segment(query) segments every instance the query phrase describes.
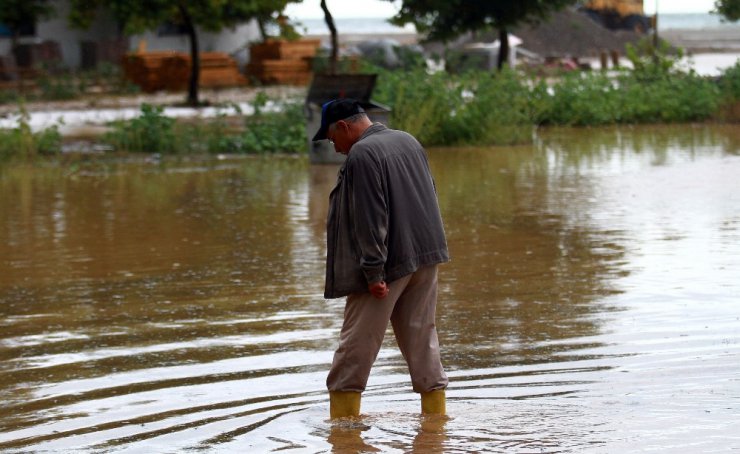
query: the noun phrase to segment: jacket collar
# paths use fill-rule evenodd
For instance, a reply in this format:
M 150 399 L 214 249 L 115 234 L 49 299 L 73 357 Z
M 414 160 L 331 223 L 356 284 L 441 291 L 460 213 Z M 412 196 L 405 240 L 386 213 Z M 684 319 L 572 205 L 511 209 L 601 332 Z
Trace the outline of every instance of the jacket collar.
M 384 130 L 388 129 L 386 126 L 381 123 L 377 122 L 375 122 L 365 130 L 358 140 L 358 142 L 375 133 Z
M 364 131 L 356 142 L 352 146 L 348 154 L 348 158 L 350 154 L 351 156 L 352 150 L 357 143 L 361 142 L 364 139 L 375 133 L 388 129 L 386 126 L 379 122 L 375 122 Z M 343 173 L 345 166 L 347 161 L 345 160 L 340 169 L 340 173 Z

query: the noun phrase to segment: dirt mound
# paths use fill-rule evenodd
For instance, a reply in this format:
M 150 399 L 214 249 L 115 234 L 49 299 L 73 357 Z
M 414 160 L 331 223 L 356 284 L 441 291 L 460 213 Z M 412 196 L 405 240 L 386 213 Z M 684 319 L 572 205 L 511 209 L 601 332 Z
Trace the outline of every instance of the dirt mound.
M 523 40 L 522 47 L 545 57 L 565 57 L 569 56 L 582 57 L 597 57 L 601 51 L 617 50 L 623 55 L 626 43 L 635 43 L 644 36 L 630 31 L 612 31 L 601 26 L 583 14 L 570 10 L 565 10 L 554 14 L 547 20 L 537 25 L 527 25 L 518 27 L 510 32 Z

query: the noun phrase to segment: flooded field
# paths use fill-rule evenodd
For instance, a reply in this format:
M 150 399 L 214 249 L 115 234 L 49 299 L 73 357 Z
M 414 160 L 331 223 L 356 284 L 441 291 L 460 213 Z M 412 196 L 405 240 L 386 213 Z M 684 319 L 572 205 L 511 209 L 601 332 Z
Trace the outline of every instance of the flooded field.
M 226 452 L 407 452 L 604 453 L 631 452 L 700 453 L 740 451 L 740 128 L 716 126 L 542 131 L 534 147 L 429 150 L 453 260 L 440 268 L 438 326 L 444 363 L 450 377 L 447 418 L 421 417 L 404 362 L 390 332 L 373 370 L 359 421 L 330 422 L 324 381 L 338 340 L 344 301 L 323 299 L 324 220 L 337 167 L 309 166 L 303 159 L 274 157 L 215 160 L 94 160 L 62 165 L 5 165 L 0 175 L 0 452 L 130 452 L 135 453 Z

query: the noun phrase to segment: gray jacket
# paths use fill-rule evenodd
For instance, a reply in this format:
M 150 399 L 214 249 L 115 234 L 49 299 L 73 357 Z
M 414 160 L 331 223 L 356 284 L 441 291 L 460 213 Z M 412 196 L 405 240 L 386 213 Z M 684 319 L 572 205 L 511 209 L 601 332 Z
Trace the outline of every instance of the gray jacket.
M 339 171 L 336 187 L 331 191 L 327 225 L 327 252 L 325 298 L 335 298 L 355 293 L 368 291 L 368 284 L 382 280 L 390 282 L 413 272 L 422 266 L 446 262 L 449 258 L 443 226 L 434 186 L 425 151 L 416 139 L 405 132 L 389 129 L 378 122 L 369 127 L 352 147 L 345 162 Z

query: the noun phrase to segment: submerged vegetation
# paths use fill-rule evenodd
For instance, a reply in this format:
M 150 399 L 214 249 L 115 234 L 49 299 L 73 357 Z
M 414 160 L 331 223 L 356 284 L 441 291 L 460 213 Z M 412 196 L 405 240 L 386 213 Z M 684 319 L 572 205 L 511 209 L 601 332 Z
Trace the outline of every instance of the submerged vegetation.
M 164 116 L 164 108 L 145 104 L 141 107 L 141 115 L 133 120 L 114 123 L 112 131 L 104 136 L 102 140 L 120 151 L 159 153 L 239 153 L 243 154 L 282 153 L 299 153 L 304 151 L 307 143 L 304 129 L 302 107 L 297 102 L 271 103 L 265 94 L 260 93 L 253 104 L 254 114 L 242 116 L 238 106 L 229 106 L 239 114 L 236 122 L 223 113 L 219 114 L 216 118 L 197 123 L 189 122 L 178 122 L 172 118 Z M 271 109 L 266 108 L 271 104 Z
M 728 69 L 717 79 L 706 78 L 678 65 L 681 55 L 669 55 L 666 48 L 656 50 L 646 46 L 637 46 L 629 49 L 628 55 L 633 67 L 609 71 L 567 72 L 548 77 L 523 71 L 506 70 L 499 72 L 472 70 L 456 74 L 440 72 L 430 74 L 423 65 L 406 65 L 404 69 L 388 70 L 372 66 L 379 75 L 373 99 L 390 107 L 392 127 L 410 132 L 426 145 L 505 145 L 532 142 L 534 127 L 546 125 L 587 126 L 645 123 L 674 123 L 732 119 L 740 98 L 740 62 Z M 111 131 L 99 139 L 117 151 L 156 153 L 233 153 L 250 154 L 273 153 L 303 153 L 307 148 L 302 100 L 272 101 L 263 93 L 258 93 L 252 105 L 254 112 L 244 113 L 237 106 L 229 105 L 215 118 L 194 120 L 177 120 L 166 115 L 162 107 L 144 104 L 138 118 L 111 124 Z M 0 157 L 25 157 L 56 153 L 61 150 L 61 136 L 56 126 L 39 132 L 32 132 L 21 101 L 17 127 L 0 131 Z M 58 87 L 60 98 L 65 90 Z
M 505 144 L 530 141 L 532 127 L 543 125 L 592 126 L 615 124 L 694 122 L 714 119 L 724 104 L 740 99 L 740 63 L 726 71 L 719 82 L 699 75 L 678 65 L 681 54 L 670 56 L 665 48 L 655 51 L 646 47 L 637 46 L 629 49 L 628 56 L 633 66 L 606 73 L 601 71 L 569 72 L 547 79 L 540 76 L 509 70 L 496 73 L 469 71 L 458 75 L 443 73 L 429 75 L 421 69 L 402 72 L 381 70 L 376 99 L 393 107 L 392 120 L 394 127 L 407 130 L 429 145 L 478 144 Z
M 41 155 L 49 155 L 58 153 L 61 149 L 62 137 L 56 125 L 38 132 L 33 132 L 29 123 L 29 115 L 22 103 L 20 106 L 20 113 L 16 127 L 9 129 L 0 129 L 0 160 L 15 157 L 35 157 Z

